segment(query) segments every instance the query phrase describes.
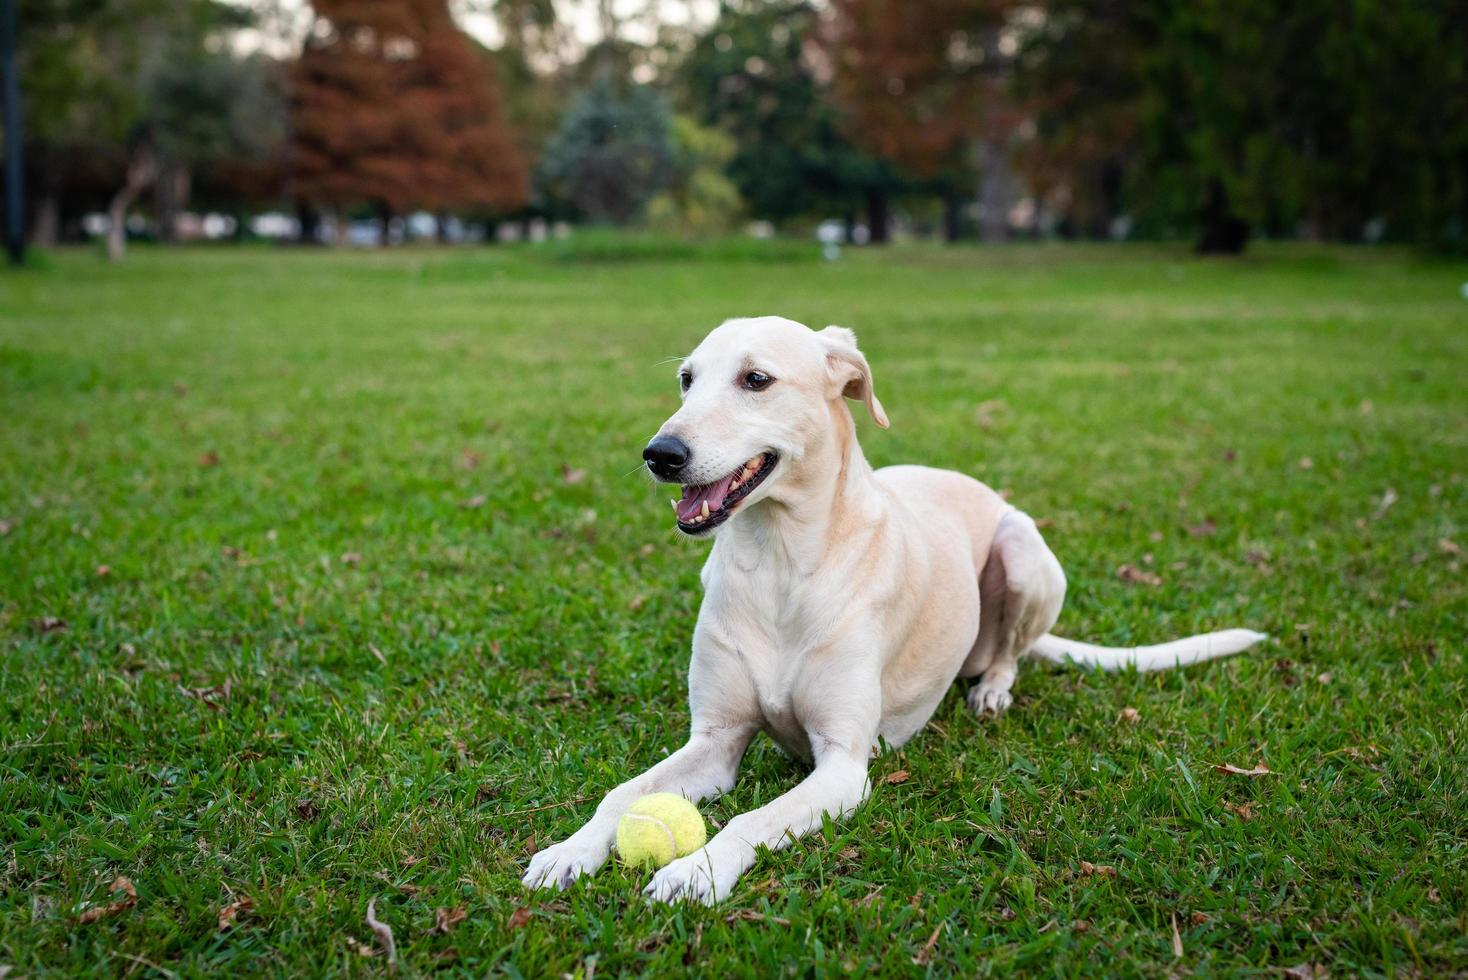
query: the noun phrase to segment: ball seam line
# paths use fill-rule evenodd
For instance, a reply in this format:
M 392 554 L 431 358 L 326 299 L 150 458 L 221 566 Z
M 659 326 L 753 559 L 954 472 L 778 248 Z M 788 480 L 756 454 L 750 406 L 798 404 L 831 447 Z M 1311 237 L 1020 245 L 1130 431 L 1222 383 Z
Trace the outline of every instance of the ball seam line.
M 630 812 L 624 814 L 624 818 L 649 821 L 661 829 L 667 836 L 670 847 L 670 852 L 675 859 L 679 856 L 676 838 L 673 831 L 669 825 L 659 818 L 644 814 Z

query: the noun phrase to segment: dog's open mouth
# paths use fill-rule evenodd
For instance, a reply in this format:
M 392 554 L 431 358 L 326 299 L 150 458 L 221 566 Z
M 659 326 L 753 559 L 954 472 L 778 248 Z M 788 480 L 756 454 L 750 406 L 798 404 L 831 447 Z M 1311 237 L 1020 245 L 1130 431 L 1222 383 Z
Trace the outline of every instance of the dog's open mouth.
M 766 451 L 748 460 L 734 472 L 715 482 L 700 486 L 684 485 L 681 499 L 673 502 L 679 529 L 688 534 L 700 534 L 712 530 L 728 518 L 738 503 L 750 494 L 773 470 L 778 460 L 774 453 Z

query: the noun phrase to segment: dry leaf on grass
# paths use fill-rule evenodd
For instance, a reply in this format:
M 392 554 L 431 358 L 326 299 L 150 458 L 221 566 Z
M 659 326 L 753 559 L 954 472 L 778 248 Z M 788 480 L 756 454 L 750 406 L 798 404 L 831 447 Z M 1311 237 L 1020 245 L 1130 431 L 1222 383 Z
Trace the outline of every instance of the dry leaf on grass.
M 108 887 L 109 894 L 123 893 L 125 897 L 111 902 L 105 905 L 88 908 L 78 915 L 75 921 L 79 924 L 89 924 L 116 914 L 131 908 L 137 903 L 137 892 L 131 880 L 124 876 L 117 876 Z
M 1172 946 L 1174 959 L 1181 959 L 1184 954 L 1184 949 L 1181 937 L 1178 928 L 1175 914 L 1171 916 Z
M 1122 709 L 1119 715 L 1119 720 L 1129 724 L 1137 724 L 1140 720 L 1140 712 L 1133 707 L 1128 706 Z
M 8 535 L 14 527 L 14 523 L 12 521 L 5 519 L 0 519 L 0 536 Z
M 42 635 L 59 632 L 66 632 L 69 628 L 68 623 L 59 617 L 44 616 L 32 622 L 33 628 Z
M 895 785 L 905 783 L 910 777 L 910 773 L 904 769 L 900 769 L 886 775 L 883 780 L 888 784 Z
M 1392 488 L 1388 488 L 1383 495 L 1373 515 L 1373 520 L 1380 520 L 1385 514 L 1399 499 L 1396 491 Z
M 345 552 L 340 557 L 340 561 L 343 565 L 352 566 L 356 566 L 361 562 L 362 558 L 361 554 L 356 552 Z
M 935 946 L 945 923 L 940 922 L 931 934 L 926 942 L 912 961 L 915 965 L 922 966 L 928 964 Z
M 103 578 L 110 576 L 112 572 L 112 570 L 108 564 L 99 564 L 96 568 L 94 573 L 96 577 Z
M 1241 804 L 1233 804 L 1228 802 L 1224 802 L 1224 808 L 1230 812 L 1235 814 L 1241 821 L 1248 821 L 1253 820 L 1256 816 L 1253 810 L 1253 801 L 1247 801 Z
M 1200 911 L 1194 911 L 1190 917 L 1190 923 L 1196 926 L 1204 924 L 1209 920 L 1206 914 Z
M 368 957 L 374 957 L 379 955 L 378 950 L 371 946 L 351 936 L 345 937 L 346 946 L 359 956 Z
M 563 481 L 568 485 L 576 485 L 585 481 L 587 474 L 586 470 L 579 468 L 573 468 L 563 464 L 562 469 L 562 473 Z
M 1217 529 L 1216 523 L 1210 518 L 1206 518 L 1197 525 L 1187 527 L 1187 533 L 1194 538 L 1199 538 L 1209 536 L 1215 533 Z
M 1455 542 L 1448 538 L 1444 537 L 1438 540 L 1437 545 L 1439 549 L 1442 553 L 1456 556 L 1462 554 L 1462 548 Z
M 1294 980 L 1321 980 L 1328 976 L 1328 972 L 1322 964 L 1303 963 L 1292 967 L 1282 968 L 1283 975 Z
M 385 952 L 390 970 L 395 969 L 396 957 L 396 948 L 392 928 L 376 918 L 375 911 L 375 904 L 376 898 L 370 899 L 366 911 L 366 922 Z
M 479 494 L 467 499 L 459 504 L 460 507 L 466 509 L 476 509 L 484 506 L 487 502 L 487 495 Z
M 1253 778 L 1274 773 L 1261 762 L 1251 769 L 1243 769 L 1230 764 L 1216 764 L 1211 768 L 1221 772 Z
M 1118 873 L 1114 866 L 1102 865 L 1097 865 L 1085 860 L 1080 862 L 1080 869 L 1083 875 L 1111 878 L 1116 878 Z
M 198 458 L 197 463 L 200 468 L 209 468 L 218 466 L 220 462 L 220 458 L 217 452 L 212 450 L 202 453 Z
M 218 913 L 218 931 L 226 931 L 235 923 L 239 915 L 243 912 L 247 912 L 253 909 L 253 901 L 247 897 L 243 897 L 224 906 Z
M 432 933 L 446 934 L 467 918 L 467 910 L 460 906 L 452 908 L 438 908 L 435 912 L 436 921 Z
M 507 921 L 507 925 L 509 929 L 514 930 L 524 927 L 531 920 L 531 910 L 527 907 L 518 907 L 512 912 Z
M 1158 575 L 1143 570 L 1131 564 L 1123 564 L 1117 570 L 1117 576 L 1124 581 L 1155 586 L 1162 585 L 1162 580 Z

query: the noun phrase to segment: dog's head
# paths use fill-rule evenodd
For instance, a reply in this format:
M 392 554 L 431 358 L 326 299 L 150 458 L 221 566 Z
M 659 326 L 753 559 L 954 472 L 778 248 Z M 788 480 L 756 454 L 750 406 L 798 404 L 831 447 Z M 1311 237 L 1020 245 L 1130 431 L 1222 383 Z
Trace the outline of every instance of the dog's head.
M 683 484 L 682 499 L 674 502 L 678 528 L 689 536 L 710 533 L 740 509 L 779 492 L 782 481 L 789 480 L 816 444 L 830 438 L 832 425 L 845 414 L 843 397 L 863 401 L 878 425 L 885 428 L 889 422 L 873 391 L 870 369 L 851 331 L 834 325 L 818 332 L 780 316 L 729 320 L 711 332 L 681 365 L 677 376 L 684 403 L 644 449 L 647 468 L 662 482 Z

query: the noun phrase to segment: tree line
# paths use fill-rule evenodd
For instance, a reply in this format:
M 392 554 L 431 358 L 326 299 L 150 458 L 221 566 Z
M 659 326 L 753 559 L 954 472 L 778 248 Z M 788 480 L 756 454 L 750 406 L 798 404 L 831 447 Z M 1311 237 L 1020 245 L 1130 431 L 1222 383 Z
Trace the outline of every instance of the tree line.
M 880 244 L 901 214 L 904 226 L 950 239 L 1024 236 L 1193 238 L 1202 251 L 1240 251 L 1251 236 L 1414 241 L 1464 248 L 1468 226 L 1468 8 L 1459 0 L 1229 0 L 1032 0 L 723 0 L 709 23 L 659 23 L 657 3 L 629 18 L 600 0 L 600 41 L 577 44 L 561 0 L 478 0 L 500 39 L 491 51 L 465 33 L 445 0 L 311 0 L 308 21 L 293 35 L 261 18 L 267 9 L 206 0 L 20 0 L 20 55 L 30 236 L 42 244 L 80 235 L 86 214 L 106 213 L 110 252 L 121 255 L 130 218 L 164 241 L 176 237 L 185 209 L 240 214 L 289 207 L 306 239 L 353 219 L 382 222 L 417 211 L 488 225 L 538 219 L 646 225 L 686 234 L 718 234 L 753 218 L 790 230 L 833 217 Z M 242 31 L 274 41 L 242 54 Z

